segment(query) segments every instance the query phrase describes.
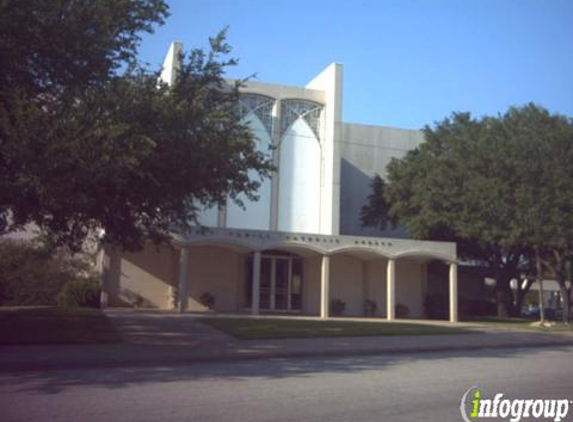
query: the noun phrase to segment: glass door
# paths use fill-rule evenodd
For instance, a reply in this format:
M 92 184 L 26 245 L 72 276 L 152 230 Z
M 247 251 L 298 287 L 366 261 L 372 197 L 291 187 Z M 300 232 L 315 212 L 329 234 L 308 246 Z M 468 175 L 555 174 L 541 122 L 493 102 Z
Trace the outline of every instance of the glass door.
M 276 255 L 265 255 L 261 257 L 261 268 L 259 298 L 259 306 L 261 310 L 274 311 L 300 311 L 302 308 L 302 261 L 299 257 Z M 251 257 L 247 264 L 246 302 L 251 307 L 252 291 L 253 261 Z
M 290 268 L 291 260 L 290 258 L 277 258 L 274 258 L 274 310 L 288 310 L 290 309 L 288 297 L 289 295 Z
M 273 279 L 272 281 L 273 258 L 266 257 L 262 257 L 261 262 L 260 294 L 260 301 L 259 303 L 260 309 L 272 309 L 272 295 Z

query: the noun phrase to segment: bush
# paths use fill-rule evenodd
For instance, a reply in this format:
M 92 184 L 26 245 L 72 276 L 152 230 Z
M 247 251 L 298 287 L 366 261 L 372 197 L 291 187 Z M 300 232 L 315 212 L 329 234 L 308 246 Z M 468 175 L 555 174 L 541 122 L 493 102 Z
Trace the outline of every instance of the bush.
M 332 299 L 330 302 L 330 313 L 333 315 L 338 316 L 344 313 L 346 305 L 342 300 L 338 299 Z
M 101 289 L 98 281 L 95 277 L 82 280 L 75 280 L 67 282 L 57 296 L 57 302 L 58 306 L 67 308 L 74 307 L 83 307 L 100 308 L 100 301 Z
M 366 316 L 374 316 L 376 312 L 377 308 L 377 304 L 375 301 L 369 300 L 365 300 L 364 305 L 364 312 Z
M 397 304 L 395 307 L 395 314 L 396 318 L 408 318 L 410 314 L 410 310 L 409 310 L 408 306 L 407 306 L 403 304 Z
M 206 292 L 202 294 L 201 295 L 199 299 L 199 300 L 202 305 L 210 309 L 212 309 L 215 303 L 215 298 L 211 293 L 207 292 Z
M 36 242 L 28 241 L 18 241 L 6 239 L 0 241 L 0 305 L 13 306 L 56 305 L 58 293 L 67 282 L 76 278 L 78 273 L 88 268 L 84 261 L 50 249 Z

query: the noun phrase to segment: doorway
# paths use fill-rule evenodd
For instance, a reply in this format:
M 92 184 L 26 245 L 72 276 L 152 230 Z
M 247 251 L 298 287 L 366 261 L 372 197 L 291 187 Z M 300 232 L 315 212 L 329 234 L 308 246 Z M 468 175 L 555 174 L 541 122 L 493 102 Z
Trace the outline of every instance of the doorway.
M 263 254 L 261 258 L 261 274 L 259 296 L 259 305 L 260 309 L 265 311 L 288 312 L 296 312 L 302 310 L 302 259 L 294 255 L 280 254 Z M 249 308 L 251 306 L 252 296 L 252 287 L 253 259 L 251 255 L 248 261 L 247 269 L 246 292 L 246 299 Z

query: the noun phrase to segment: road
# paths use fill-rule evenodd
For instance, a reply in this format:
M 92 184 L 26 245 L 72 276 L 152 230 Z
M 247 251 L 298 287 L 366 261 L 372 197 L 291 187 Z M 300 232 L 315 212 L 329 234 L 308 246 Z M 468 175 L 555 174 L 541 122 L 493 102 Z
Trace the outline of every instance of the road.
M 0 374 L 0 418 L 3 422 L 18 421 L 74 421 L 151 421 L 156 422 L 179 421 L 231 421 L 236 422 L 285 421 L 371 422 L 376 421 L 462 421 L 459 408 L 462 395 L 470 386 L 479 385 L 484 397 L 490 397 L 499 392 L 514 398 L 573 398 L 573 346 L 551 350 L 533 349 L 514 349 L 448 353 L 427 353 L 398 356 L 342 358 L 338 359 L 291 359 L 170 366 L 88 369 Z M 566 420 L 573 420 L 572 407 Z

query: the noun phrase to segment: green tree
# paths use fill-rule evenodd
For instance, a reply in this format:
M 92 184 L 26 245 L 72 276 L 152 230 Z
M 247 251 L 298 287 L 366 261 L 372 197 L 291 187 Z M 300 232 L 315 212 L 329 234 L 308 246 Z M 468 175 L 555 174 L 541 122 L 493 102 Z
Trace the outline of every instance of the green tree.
M 570 271 L 573 254 L 573 169 L 570 165 L 573 161 L 573 120 L 557 115 L 552 115 L 543 109 L 530 105 L 521 109 L 510 109 L 504 116 L 500 129 L 508 139 L 521 147 L 515 152 L 526 165 L 522 167 L 521 185 L 516 188 L 515 195 L 518 205 L 514 221 L 514 226 L 521 228 L 523 241 L 533 251 L 532 255 L 536 262 L 538 281 L 548 277 L 557 281 L 563 301 L 563 319 L 567 322 L 571 317 L 571 288 L 567 286 L 566 280 L 572 281 Z
M 253 199 L 260 181 L 248 178 L 253 169 L 262 179 L 273 169 L 270 161 L 256 150 L 251 131 L 241 121 L 238 109 L 238 84 L 230 85 L 223 78 L 226 69 L 236 64 L 235 60 L 226 58 L 230 51 L 223 32 L 211 39 L 209 52 L 197 49 L 184 56 L 178 77 L 172 88 L 158 83 L 158 75 L 138 63 L 137 50 L 142 32 L 150 32 L 168 16 L 168 8 L 163 0 L 0 0 L 0 189 L 0 218 L 3 232 L 34 222 L 55 245 L 65 245 L 77 250 L 91 233 L 104 230 L 106 240 L 127 248 L 136 248 L 147 238 L 157 241 L 165 240 L 174 228 L 185 228 L 196 221 L 198 206 L 211 206 L 243 193 Z
M 526 131 L 523 122 L 541 114 L 551 121 L 568 121 L 560 116 L 552 116 L 534 104 L 519 108 L 513 108 L 503 116 L 474 119 L 467 113 L 458 113 L 424 130 L 426 142 L 399 160 L 393 160 L 388 167 L 388 182 L 381 194 L 374 191 L 363 212 L 363 223 L 373 225 L 382 225 L 389 219 L 406 229 L 415 238 L 457 242 L 460 256 L 485 266 L 496 281 L 496 295 L 499 316 L 518 314 L 524 296 L 531 283 L 518 287 L 515 297 L 510 285 L 511 278 L 519 279 L 522 272 L 528 270 L 534 248 L 527 211 L 531 206 L 529 195 L 539 183 L 554 183 L 534 176 L 532 169 L 544 169 L 549 163 L 536 152 L 535 146 L 541 144 L 549 150 L 552 144 L 548 140 L 557 134 L 549 125 L 539 123 L 539 119 L 530 121 Z M 555 212 L 554 232 L 564 228 L 563 211 Z M 557 179 L 573 185 L 570 172 L 562 171 Z M 553 205 L 549 200 L 543 204 L 546 211 Z

